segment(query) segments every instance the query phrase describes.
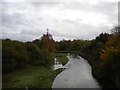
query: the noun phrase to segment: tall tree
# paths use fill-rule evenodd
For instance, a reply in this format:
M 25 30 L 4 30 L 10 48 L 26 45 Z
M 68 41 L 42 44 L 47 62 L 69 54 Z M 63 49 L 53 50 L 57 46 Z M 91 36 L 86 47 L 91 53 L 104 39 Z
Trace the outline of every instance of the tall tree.
M 118 27 L 117 27 L 112 30 L 113 34 L 109 37 L 108 43 L 107 41 L 104 51 L 103 49 L 100 57 L 101 61 L 100 66 L 100 68 L 103 74 L 103 78 L 107 79 L 106 80 L 106 83 L 104 80 L 104 85 L 107 85 L 104 87 L 119 87 L 120 89 L 120 35 L 119 31 L 120 33 L 120 28 Z M 109 82 L 107 81 L 108 79 L 109 81 Z
M 53 39 L 51 33 L 50 35 L 48 31 L 46 35 L 45 33 L 41 38 L 40 43 L 41 46 L 40 47 L 49 51 L 50 52 L 55 52 L 55 41 Z

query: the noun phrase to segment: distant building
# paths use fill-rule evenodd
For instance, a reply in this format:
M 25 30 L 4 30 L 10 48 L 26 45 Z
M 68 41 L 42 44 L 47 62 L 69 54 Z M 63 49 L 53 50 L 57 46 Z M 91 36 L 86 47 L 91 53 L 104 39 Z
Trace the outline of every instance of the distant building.
M 43 34 L 43 35 L 40 39 L 41 41 L 43 37 L 44 39 L 46 36 L 46 40 L 47 39 L 53 40 L 53 39 L 52 35 L 48 32 L 49 28 L 48 30 L 47 28 L 47 34 Z

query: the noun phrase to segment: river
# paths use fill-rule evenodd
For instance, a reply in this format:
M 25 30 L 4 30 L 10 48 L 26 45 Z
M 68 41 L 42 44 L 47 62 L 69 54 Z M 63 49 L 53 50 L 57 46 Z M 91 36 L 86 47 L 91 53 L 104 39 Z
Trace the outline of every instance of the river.
M 69 55 L 67 56 L 69 60 L 68 63 L 63 67 L 66 67 L 66 69 L 59 74 L 57 76 L 54 81 L 52 85 L 52 88 L 99 88 L 99 86 L 97 82 L 93 77 L 91 73 L 91 67 L 87 61 L 81 57 L 80 56 L 74 57 L 73 55 Z

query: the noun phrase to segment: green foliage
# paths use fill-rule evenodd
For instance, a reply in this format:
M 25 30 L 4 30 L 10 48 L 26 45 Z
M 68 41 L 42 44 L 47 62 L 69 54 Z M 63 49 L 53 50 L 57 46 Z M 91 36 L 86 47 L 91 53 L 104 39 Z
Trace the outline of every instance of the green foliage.
M 57 60 L 61 63 L 63 64 L 61 65 L 64 65 L 68 62 L 67 53 L 63 53 L 57 52 L 59 53 L 55 53 L 55 56 Z
M 36 39 L 32 42 L 35 44 L 36 44 L 39 48 L 41 44 L 39 39 Z
M 13 42 L 9 40 L 3 40 L 2 45 L 3 46 L 2 49 L 2 56 L 3 62 L 2 60 L 3 66 L 3 74 L 5 72 L 9 72 L 15 70 L 15 68 L 20 68 L 24 67 L 24 66 L 28 61 L 27 53 L 25 49 L 23 44 L 21 42 L 13 41 Z
M 3 73 L 6 73 L 11 72 L 18 69 L 24 68 L 27 64 L 36 65 L 44 66 L 49 67 L 52 65 L 52 61 L 53 61 L 51 57 L 50 53 L 45 50 L 40 49 L 38 46 L 33 43 L 29 42 L 25 43 L 17 41 L 12 41 L 8 39 L 6 40 L 2 40 L 2 56 L 3 62 L 2 60 L 3 68 Z
M 95 38 L 97 39 L 91 40 L 91 43 L 86 47 L 82 49 L 82 53 L 80 53 L 84 55 L 82 56 L 84 56 L 88 59 L 91 64 L 94 62 L 96 63 L 96 62 L 100 60 L 100 53 L 101 49 L 104 49 L 105 45 L 105 44 L 108 40 L 109 34 L 104 33 L 106 34 L 101 33 L 103 34 L 100 34 L 100 35 Z
M 30 65 L 25 68 L 11 73 L 5 74 L 4 74 L 2 78 L 3 78 L 3 82 L 2 84 L 3 90 L 7 88 L 12 88 L 10 89 L 14 88 L 18 88 L 16 89 L 21 88 L 25 88 L 26 86 L 30 88 L 51 88 L 52 84 L 52 83 L 57 75 L 63 70 L 62 68 L 60 69 L 55 70 L 55 71 L 48 69 L 44 67 L 38 66 L 32 66 Z
M 93 75 L 97 80 L 103 89 L 104 88 L 120 88 L 120 68 L 119 70 L 120 66 L 120 34 L 118 33 L 119 31 L 117 27 L 117 32 L 115 29 L 115 33 L 114 31 L 113 35 L 103 34 L 103 33 L 98 36 L 95 40 L 92 40 L 90 44 L 85 48 L 84 47 L 82 51 L 80 51 L 80 55 L 84 57 L 91 65 L 92 67 L 92 71 Z
M 106 43 L 108 40 L 110 35 L 105 33 L 104 35 L 103 33 L 101 34 L 100 35 L 96 37 L 96 39 L 90 41 L 90 43 L 87 47 L 83 48 L 80 52 L 81 57 L 82 55 L 87 61 L 88 59 L 88 61 L 92 67 L 92 73 L 93 75 L 97 80 L 101 86 L 102 87 L 104 87 L 104 82 L 107 81 L 108 83 L 108 81 L 105 77 L 104 79 L 101 77 L 106 76 L 100 71 L 102 70 L 99 70 L 100 56 L 100 54 L 101 50 L 105 48 L 106 44 Z
M 56 46 L 58 51 L 67 51 L 71 52 L 71 51 L 73 52 L 74 50 L 77 54 L 78 53 L 89 62 L 92 67 L 92 72 L 93 76 L 97 79 L 101 86 L 104 87 L 105 83 L 107 84 L 107 83 L 109 80 L 109 79 L 104 77 L 106 76 L 104 75 L 105 74 L 108 75 L 106 72 L 110 72 L 109 71 L 109 69 L 108 67 L 108 71 L 106 69 L 104 74 L 103 74 L 103 72 L 101 72 L 99 68 L 100 58 L 100 52 L 103 52 L 100 50 L 105 49 L 106 43 L 108 40 L 110 35 L 106 33 L 104 35 L 103 33 L 101 34 L 100 35 L 95 38 L 97 39 L 87 41 L 85 40 L 81 40 L 65 41 L 66 40 L 58 42 L 57 41 L 57 45 Z M 110 84 L 107 85 L 111 85 L 111 88 L 113 84 L 114 83 Z M 114 62 L 110 62 L 108 63 L 112 63 Z M 109 76 L 111 75 L 107 76 L 110 78 Z M 115 45 L 117 44 L 116 42 Z M 112 56 L 113 54 L 110 55 Z M 113 57 L 109 57 L 111 58 Z M 106 64 L 105 66 L 107 66 Z
M 56 49 L 59 51 L 67 51 L 71 48 L 69 48 L 69 43 L 70 41 L 67 42 L 66 40 L 63 40 L 57 43 L 56 44 Z
M 72 40 L 74 41 L 68 40 L 69 41 L 65 40 L 63 40 L 59 42 L 56 42 L 56 50 L 59 51 L 78 51 L 82 49 L 83 48 L 84 48 L 89 45 L 89 41 L 85 40 L 86 41 L 82 40 Z
M 96 37 L 96 40 L 104 43 L 109 40 L 108 39 L 108 38 L 110 35 L 106 33 L 103 34 L 102 32 L 100 35 Z
M 42 53 L 42 51 L 38 48 L 39 47 L 32 43 L 27 43 L 25 44 L 26 48 L 27 52 L 28 52 L 29 58 L 29 63 L 33 65 L 40 65 L 44 64 Z

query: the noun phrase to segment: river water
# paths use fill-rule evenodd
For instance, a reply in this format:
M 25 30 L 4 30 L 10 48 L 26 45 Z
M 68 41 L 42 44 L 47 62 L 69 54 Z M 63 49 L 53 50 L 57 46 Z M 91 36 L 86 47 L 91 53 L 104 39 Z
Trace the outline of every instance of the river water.
M 57 59 L 56 57 L 54 60 L 53 70 L 60 69 L 58 68 L 63 68 L 65 67 L 61 64 L 63 63 L 60 63 Z
M 65 67 L 67 68 L 58 75 L 57 76 L 54 81 L 52 85 L 52 88 L 99 88 L 99 86 L 97 82 L 93 77 L 91 73 L 91 67 L 87 61 L 81 57 L 79 56 L 75 57 L 72 55 L 68 55 L 70 56 L 67 56 L 69 60 L 68 63 L 63 67 Z

